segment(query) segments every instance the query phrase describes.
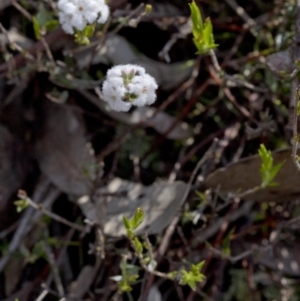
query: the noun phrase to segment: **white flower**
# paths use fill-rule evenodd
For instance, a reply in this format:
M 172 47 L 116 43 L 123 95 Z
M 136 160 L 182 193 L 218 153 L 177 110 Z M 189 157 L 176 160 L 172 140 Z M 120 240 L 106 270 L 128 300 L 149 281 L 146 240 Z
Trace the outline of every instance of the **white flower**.
M 136 65 L 128 64 L 126 65 L 119 65 L 112 68 L 107 72 L 106 79 L 103 84 L 102 91 L 104 99 L 108 104 L 112 110 L 119 111 L 128 111 L 132 105 L 139 107 L 152 104 L 156 101 L 156 95 L 155 91 L 158 87 L 154 78 L 148 74 L 146 72 L 144 68 Z
M 104 0 L 58 0 L 59 20 L 62 27 L 66 33 L 73 34 L 75 29 L 82 30 L 89 24 L 96 22 L 100 23 L 104 23 L 107 21 L 109 14 L 109 9 Z

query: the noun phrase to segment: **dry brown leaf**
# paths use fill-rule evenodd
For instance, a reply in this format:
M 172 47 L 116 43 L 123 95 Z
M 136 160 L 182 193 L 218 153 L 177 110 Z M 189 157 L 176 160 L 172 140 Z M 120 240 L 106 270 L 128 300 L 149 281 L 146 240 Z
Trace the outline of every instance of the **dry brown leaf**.
M 139 234 L 147 233 L 148 234 L 155 234 L 161 232 L 171 221 L 174 216 L 178 211 L 182 204 L 183 198 L 188 185 L 183 182 L 179 181 L 172 183 L 164 182 L 156 183 L 146 187 L 141 184 L 127 181 L 119 178 L 115 178 L 105 187 L 100 189 L 97 194 L 98 196 L 94 198 L 95 202 L 91 202 L 90 198 L 86 196 L 78 199 L 77 203 L 81 208 L 84 214 L 88 220 L 99 225 L 103 225 L 103 220 L 105 220 L 104 229 L 104 233 L 109 236 L 118 237 L 124 236 L 126 232 L 123 222 L 123 216 L 130 218 L 134 215 L 138 207 L 142 208 L 145 214 L 144 220 L 137 230 Z
M 142 208 L 145 214 L 144 220 L 138 230 L 139 234 L 145 233 L 154 234 L 161 232 L 170 222 L 179 209 L 182 204 L 184 194 L 187 188 L 187 184 L 179 181 L 172 183 L 163 182 L 157 183 L 147 187 L 140 184 L 123 180 L 119 178 L 116 178 L 111 181 L 107 187 L 100 190 L 99 194 L 110 194 L 110 196 L 102 197 L 98 198 L 98 203 L 107 202 L 107 217 L 104 229 L 105 234 L 116 237 L 119 237 L 126 234 L 125 228 L 123 222 L 123 216 L 130 218 L 133 216 L 138 207 Z
M 79 300 L 84 297 L 85 293 L 89 290 L 89 288 L 91 285 L 97 272 L 97 267 L 93 266 L 85 265 L 81 270 L 79 275 L 76 280 L 71 285 L 68 297 L 71 300 Z
M 13 258 L 15 259 L 9 261 L 4 271 L 5 279 L 5 292 L 7 296 L 10 296 L 15 290 L 22 274 L 24 266 L 24 260 L 25 259 L 17 257 L 19 258 Z
M 261 161 L 258 155 L 256 155 L 241 160 L 237 163 L 231 164 L 224 168 L 220 168 L 207 177 L 203 184 L 208 188 L 218 189 L 220 193 L 233 193 L 245 191 L 261 184 L 261 177 L 259 172 Z M 292 150 L 290 149 L 286 149 L 273 152 L 274 163 L 285 162 L 275 179 L 279 186 L 269 187 L 265 188 L 245 197 L 245 199 L 251 199 L 259 201 L 286 201 L 294 199 L 300 195 L 300 173 L 296 168 L 291 158 Z
M 0 211 L 4 209 L 7 204 L 9 199 L 17 190 L 21 188 L 22 183 L 25 177 L 26 169 L 26 155 L 22 143 L 16 139 L 9 131 L 8 129 L 1 125 L 0 126 L 0 187 Z
M 174 117 L 162 111 L 156 113 L 157 109 L 150 107 L 142 107 L 137 109 L 130 115 L 129 119 L 137 123 L 145 121 L 145 125 L 154 128 L 158 133 L 163 134 L 176 122 L 177 118 Z M 172 131 L 167 134 L 167 138 L 170 139 L 177 140 L 186 139 L 192 136 L 192 132 L 189 126 L 186 122 L 180 122 L 172 129 Z
M 25 301 L 29 300 L 30 293 L 31 293 L 33 289 L 33 288 L 37 285 L 32 282 L 27 281 L 22 284 L 22 288 L 10 296 L 6 298 L 1 300 L 2 301 L 14 301 L 18 300 L 21 301 Z
M 163 134 L 176 122 L 177 118 L 170 115 L 162 111 L 157 112 L 157 109 L 153 107 L 143 107 L 137 108 L 131 113 L 118 112 L 106 109 L 107 107 L 104 102 L 99 100 L 96 96 L 86 91 L 80 90 L 79 92 L 85 97 L 89 100 L 95 105 L 103 112 L 112 118 L 120 122 L 133 126 L 139 124 L 143 126 L 153 127 L 155 130 L 161 134 Z M 192 136 L 192 130 L 186 122 L 179 121 L 176 125 L 166 136 L 166 138 L 175 140 L 179 140 L 186 139 Z
M 155 129 L 158 133 L 162 134 L 166 133 L 169 128 L 176 122 L 177 118 L 170 115 L 162 111 L 157 112 L 157 109 L 152 107 L 142 107 L 137 109 L 131 114 L 120 112 L 108 112 L 108 115 L 117 120 L 130 125 L 136 125 L 140 123 L 145 126 L 151 127 Z M 175 126 L 166 136 L 166 138 L 174 140 L 181 140 L 186 139 L 192 136 L 192 130 L 186 122 L 179 121 Z
M 20 47 L 24 49 L 27 49 L 31 47 L 34 43 L 34 42 L 25 36 L 20 33 L 16 28 L 11 28 L 7 31 L 7 35 L 2 33 L 0 35 L 0 45 L 2 46 L 9 44 L 7 38 L 9 38 L 10 43 L 14 43 L 18 45 Z
M 147 301 L 162 301 L 163 299 L 161 294 L 157 285 L 152 285 L 149 291 L 148 298 L 147 296 Z
M 188 62 L 168 64 L 152 60 L 142 54 L 137 54 L 125 38 L 117 35 L 108 35 L 104 44 L 100 49 L 95 51 L 94 48 L 88 47 L 81 51 L 74 53 L 74 56 L 77 61 L 78 66 L 82 69 L 87 67 L 90 63 L 92 58 L 92 64 L 96 64 L 101 63 L 117 65 L 122 64 L 136 64 L 140 65 L 146 69 L 148 73 L 152 75 L 156 80 L 161 89 L 168 90 L 177 87 L 190 76 L 193 68 L 193 64 L 186 64 Z
M 15 291 L 16 287 L 20 280 L 21 276 L 23 272 L 23 269 L 26 264 L 26 260 L 22 257 L 18 257 L 14 258 L 10 258 L 6 266 L 4 271 L 5 279 L 5 291 L 8 296 Z M 30 232 L 26 235 L 22 241 L 22 246 L 26 248 L 27 250 L 31 250 L 36 243 L 41 239 L 44 228 L 41 223 L 35 223 L 35 225 Z M 15 277 L 11 277 L 12 274 Z
M 284 74 L 289 74 L 293 71 L 296 66 L 292 59 L 292 54 L 294 47 L 295 46 L 292 46 L 287 49 L 283 51 L 278 52 L 271 54 L 266 57 L 266 64 L 269 69 L 275 74 L 278 76 L 282 76 L 282 72 L 286 73 Z
M 277 270 L 285 274 L 295 277 L 300 277 L 300 264 L 299 247 L 299 243 L 295 242 L 286 242 L 280 241 L 273 247 L 275 248 L 263 249 L 259 250 L 255 257 L 254 257 L 256 262 L 272 269 Z
M 0 3 L 0 10 L 4 9 L 11 4 L 11 0 L 2 0 Z
M 66 106 L 57 104 L 50 102 L 46 102 L 44 109 L 45 118 L 42 127 L 42 134 L 38 138 L 35 147 L 35 154 L 41 169 L 59 189 L 66 193 L 74 195 L 81 195 L 90 194 L 92 187 L 92 181 L 95 177 L 95 169 L 96 165 L 95 160 L 90 148 L 87 143 L 85 136 L 85 129 L 83 124 L 74 112 Z

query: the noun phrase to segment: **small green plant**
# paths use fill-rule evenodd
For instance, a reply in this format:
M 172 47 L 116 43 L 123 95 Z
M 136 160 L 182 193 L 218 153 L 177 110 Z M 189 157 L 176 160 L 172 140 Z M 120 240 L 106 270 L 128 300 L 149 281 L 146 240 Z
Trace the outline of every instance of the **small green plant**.
M 54 19 L 53 13 L 48 11 L 45 7 L 43 3 L 40 3 L 39 10 L 37 14 L 32 18 L 34 32 L 37 39 L 41 39 L 42 35 L 44 35 L 48 32 L 53 30 L 58 27 L 59 23 L 58 20 Z
M 135 232 L 135 231 L 139 226 L 142 222 L 144 218 L 144 212 L 140 209 L 142 208 L 137 208 L 136 212 L 132 219 L 128 219 L 124 216 L 123 215 L 123 220 L 127 233 L 129 239 L 134 239 L 136 235 Z
M 118 293 L 122 294 L 122 293 L 126 292 L 130 292 L 132 289 L 131 285 L 135 284 L 135 283 L 138 278 L 138 267 L 127 263 L 127 259 L 124 257 L 121 261 L 120 266 L 121 274 L 110 278 L 118 283 Z
M 261 186 L 262 188 L 274 186 L 279 185 L 277 184 L 279 183 L 273 182 L 273 180 L 278 173 L 284 163 L 284 162 L 279 163 L 274 166 L 273 163 L 273 158 L 271 152 L 268 150 L 266 148 L 262 143 L 258 152 L 262 162 L 261 165 L 260 170 L 262 181 Z
M 193 31 L 193 39 L 194 43 L 197 48 L 197 53 L 200 54 L 207 54 L 210 50 L 214 49 L 218 46 L 214 41 L 213 30 L 211 22 L 209 18 L 206 19 L 204 23 L 203 22 L 201 15 L 201 13 L 196 3 L 194 1 L 190 4 L 189 4 L 191 12 L 191 16 L 193 25 L 192 33 Z
M 140 264 L 144 270 L 157 276 L 171 280 L 178 280 L 181 285 L 188 285 L 192 290 L 196 290 L 197 284 L 203 281 L 206 277 L 200 272 L 204 264 L 204 261 L 196 264 L 192 264 L 190 270 L 187 270 L 183 268 L 178 271 L 173 271 L 169 273 L 165 273 L 155 270 L 157 263 L 154 258 L 153 254 L 152 247 L 147 236 L 142 243 L 136 233 L 136 229 L 140 226 L 144 219 L 144 212 L 138 207 L 134 215 L 131 219 L 123 217 L 123 221 L 126 229 L 128 239 L 130 240 L 132 248 L 133 248 L 136 256 L 138 257 Z M 123 259 L 120 266 L 121 271 L 121 275 L 118 275 L 111 278 L 118 283 L 118 292 L 120 293 L 129 292 L 131 289 L 131 285 L 135 283 L 138 278 L 137 267 L 127 264 L 126 259 Z
M 201 272 L 201 270 L 205 262 L 206 261 L 202 261 L 201 263 L 195 264 L 192 265 L 190 271 L 183 270 L 181 273 L 181 278 L 179 283 L 183 285 L 189 285 L 191 289 L 195 291 L 197 283 L 198 283 L 202 282 L 205 278 L 205 277 Z

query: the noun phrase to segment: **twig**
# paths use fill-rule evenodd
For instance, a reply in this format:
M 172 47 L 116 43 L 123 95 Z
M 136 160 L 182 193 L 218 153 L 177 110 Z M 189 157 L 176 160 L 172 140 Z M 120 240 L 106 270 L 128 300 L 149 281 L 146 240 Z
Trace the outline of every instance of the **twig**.
M 210 56 L 211 56 L 212 62 L 214 67 L 221 77 L 225 74 L 224 73 L 219 63 L 216 55 L 214 50 L 211 49 L 209 52 Z
M 224 220 L 223 216 L 213 221 L 207 228 L 203 230 L 199 230 L 192 243 L 192 247 L 204 242 L 211 237 L 216 234 L 222 227 Z M 254 203 L 255 202 L 249 201 L 244 203 L 243 202 L 242 206 L 233 212 L 232 212 L 228 218 L 228 222 L 231 223 L 241 217 L 247 215 L 250 211 Z
M 177 213 L 166 230 L 161 243 L 156 254 L 156 262 L 158 263 L 162 258 L 166 251 L 172 236 L 175 230 L 176 226 L 180 219 L 180 215 L 181 214 Z M 218 139 L 214 139 L 213 142 L 210 147 L 198 163 L 193 171 L 188 183 L 184 194 L 181 201 L 181 204 L 183 204 L 188 196 L 191 186 L 198 172 L 201 167 L 212 154 L 213 153 L 218 142 Z M 149 277 L 147 282 L 145 286 L 145 290 L 143 294 L 143 297 L 147 296 L 149 292 L 151 286 L 154 279 L 153 275 Z
M 138 7 L 133 10 L 126 16 L 124 21 L 119 24 L 119 25 L 110 33 L 115 34 L 120 31 L 129 20 L 143 8 L 144 8 L 145 4 L 143 3 L 141 3 Z
M 40 216 L 40 214 L 36 215 L 33 209 L 29 208 L 23 216 L 19 226 L 16 231 L 8 247 L 7 253 L 0 259 L 0 273 L 2 272 L 9 260 L 10 254 L 17 250 L 23 239 L 31 229 L 34 223 Z M 33 198 L 38 204 L 42 199 L 46 192 L 50 187 L 50 182 L 47 180 L 43 180 L 37 188 L 34 194 Z M 51 189 L 44 201 L 44 204 L 50 205 L 57 197 L 61 192 L 56 189 Z
M 219 63 L 216 55 L 214 50 L 210 50 L 210 54 L 212 61 L 214 67 L 219 74 L 221 78 L 223 78 L 222 77 L 228 81 L 230 81 L 254 91 L 266 93 L 269 90 L 255 86 L 252 84 L 244 80 L 242 80 L 231 75 L 230 75 L 223 71 Z M 295 76 L 297 73 L 296 71 L 296 73 Z
M 24 55 L 24 56 L 30 60 L 34 60 L 34 57 L 28 53 L 24 51 L 25 50 L 16 43 L 12 41 L 11 40 L 7 31 L 4 27 L 0 21 L 0 29 L 2 33 L 3 33 L 6 38 L 8 43 L 10 44 L 11 48 L 13 48 Z
M 68 275 L 71 273 L 71 274 L 73 273 L 68 270 L 70 270 L 69 264 L 70 266 L 70 262 L 65 260 L 68 244 L 67 242 L 71 240 L 71 239 L 74 234 L 75 230 L 74 228 L 70 228 L 67 234 L 63 237 L 63 241 L 65 242 L 62 247 L 59 251 L 58 255 L 56 257 L 56 264 L 58 268 L 59 266 L 64 275 L 64 280 L 67 282 L 72 280 L 73 279 L 73 275 Z M 49 287 L 50 287 L 53 280 L 53 275 L 51 272 L 48 277 L 47 281 L 41 285 L 43 289 L 48 291 L 48 293 L 50 292 Z
M 41 40 L 41 41 L 43 45 L 46 52 L 46 54 L 51 63 L 52 67 L 52 70 L 53 72 L 56 65 L 55 61 L 49 46 L 45 38 L 42 35 Z M 51 72 L 51 69 L 50 70 Z
M 77 230 L 81 232 L 85 232 L 85 228 L 69 221 L 62 217 L 44 208 L 42 204 L 38 204 L 32 201 L 26 194 L 23 190 L 19 190 L 18 194 L 18 198 L 19 197 L 27 202 L 30 206 L 46 215 L 55 220 L 68 226 Z
M 295 165 L 300 172 L 300 170 L 299 155 L 298 157 L 297 152 L 299 142 L 298 129 L 298 109 L 300 94 L 300 86 L 298 86 L 295 92 L 294 98 L 293 113 L 293 117 L 292 126 L 293 134 L 292 153 L 292 158 Z
M 239 6 L 235 0 L 225 0 L 227 3 L 246 23 L 244 26 L 245 30 L 249 28 L 250 32 L 255 36 L 257 36 L 258 33 L 256 29 L 252 27 L 256 26 L 256 24 L 255 22 L 247 13 L 241 6 Z
M 40 294 L 35 301 L 41 301 L 46 297 L 49 292 L 48 289 L 43 289 L 43 290 Z
M 7 228 L 0 232 L 0 240 L 5 238 L 5 237 L 16 229 L 19 225 L 19 221 L 17 221 L 11 225 Z
M 222 258 L 227 260 L 231 262 L 231 263 L 235 263 L 247 257 L 253 253 L 254 251 L 253 249 L 249 250 L 246 251 L 238 255 L 234 256 L 230 256 L 225 254 L 221 251 L 211 246 L 209 248 L 210 252 L 211 251 Z
M 53 253 L 50 248 L 45 242 L 44 245 L 44 249 L 47 256 L 47 258 L 53 272 L 53 275 L 57 290 L 58 290 L 59 296 L 60 297 L 62 298 L 65 294 L 61 278 L 60 277 L 58 267 L 54 257 Z
M 100 226 L 96 226 L 96 230 L 98 238 L 97 241 L 98 241 L 97 246 L 97 251 L 100 255 L 101 259 L 104 259 L 105 257 L 105 237 L 102 228 Z
M 252 116 L 250 112 L 244 107 L 239 104 L 236 100 L 236 99 L 228 87 L 224 87 L 224 92 L 228 99 L 236 108 L 240 113 L 252 122 L 256 124 L 257 124 L 257 122 Z M 209 71 L 211 75 L 215 80 L 217 84 L 221 86 L 223 84 L 222 79 L 218 71 L 217 74 L 212 66 L 208 66 Z
M 133 239 L 130 239 L 130 242 L 132 247 L 135 251 L 136 256 L 137 256 L 142 267 L 145 271 L 155 276 L 157 276 L 161 278 L 172 280 L 173 278 L 167 274 L 156 270 L 149 269 L 149 267 L 147 266 L 143 257 L 143 254 L 138 251 L 135 246 L 134 243 Z
M 11 63 L 14 63 L 15 70 L 21 67 L 26 61 L 26 57 L 22 54 L 21 53 L 13 57 L 7 62 L 4 63 L 0 65 L 0 74 L 8 71 Z M 49 46 L 50 45 L 55 43 L 60 39 L 66 39 L 66 35 L 60 27 L 59 29 L 55 30 L 47 35 L 45 39 Z M 37 54 L 38 53 L 45 50 L 45 47 L 42 41 L 39 41 L 36 43 L 27 50 L 27 53 L 31 54 L 32 56 L 36 56 Z
M 20 12 L 30 21 L 32 21 L 32 17 L 30 13 L 26 10 L 18 3 L 14 0 L 11 0 L 11 4 Z
M 158 53 L 159 57 L 163 59 L 168 63 L 172 62 L 171 61 L 169 54 L 169 52 L 170 50 L 177 41 L 179 39 L 185 39 L 188 34 L 192 33 L 192 22 L 190 18 L 188 18 L 185 24 L 182 25 L 177 33 L 173 34 L 170 39 L 164 46 L 162 50 Z
M 190 191 L 191 186 L 199 170 L 202 166 L 212 155 L 213 154 L 218 142 L 218 139 L 214 139 L 211 145 L 199 162 L 197 164 L 193 171 L 188 183 L 184 194 L 180 203 L 183 204 L 186 200 Z M 162 241 L 157 252 L 157 261 L 159 261 L 162 257 L 166 250 L 172 235 L 179 220 L 181 214 L 177 214 L 174 218 L 171 223 L 167 229 Z
M 109 30 L 111 23 L 112 19 L 110 16 L 105 24 L 103 29 L 101 33 L 101 36 L 98 42 L 97 40 L 94 45 L 91 53 L 89 62 L 87 68 L 87 70 L 89 70 L 93 62 L 94 56 L 95 58 L 96 53 L 101 51 L 104 44 L 106 40 L 107 36 L 108 28 Z
M 289 106 L 289 126 L 292 127 L 293 135 L 293 139 L 294 141 L 296 136 L 298 140 L 298 134 L 296 131 L 294 134 L 294 127 L 298 125 L 294 123 L 296 122 L 295 114 L 297 117 L 297 112 L 295 112 L 295 110 L 297 111 L 297 104 L 299 100 L 299 94 L 295 96 L 295 90 L 298 91 L 299 87 L 299 81 L 297 76 L 295 76 L 292 81 L 290 97 Z M 294 49 L 291 56 L 291 61 L 295 62 L 299 58 L 300 54 L 300 1 L 298 0 L 296 1 L 297 5 L 297 11 L 295 21 L 295 29 L 296 29 L 294 41 Z M 294 146 L 295 143 L 293 143 L 293 151 L 295 150 L 295 154 L 298 148 Z M 292 73 L 292 76 L 296 71 L 297 67 Z M 294 161 L 294 155 L 293 157 L 292 155 L 293 159 Z M 300 168 L 296 165 L 298 169 Z

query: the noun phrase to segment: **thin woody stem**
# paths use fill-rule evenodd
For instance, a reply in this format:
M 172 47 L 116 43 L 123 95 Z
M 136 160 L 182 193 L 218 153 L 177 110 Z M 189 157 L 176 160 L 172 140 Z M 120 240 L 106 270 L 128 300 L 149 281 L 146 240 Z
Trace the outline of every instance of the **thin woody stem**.
M 300 90 L 300 86 L 298 86 L 295 92 L 295 97 L 294 95 L 295 101 L 293 109 L 293 140 L 292 157 L 295 164 L 298 170 L 300 170 L 300 166 L 299 159 L 297 153 L 298 146 L 299 142 L 298 129 L 297 122 L 298 124 L 298 108 L 299 100 L 300 94 L 299 96 Z

